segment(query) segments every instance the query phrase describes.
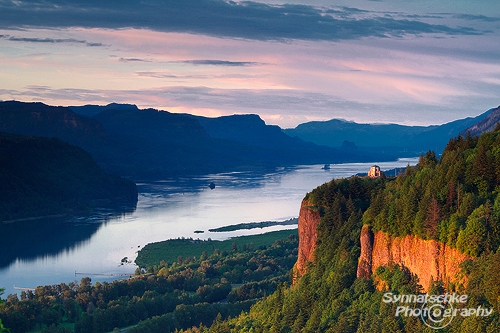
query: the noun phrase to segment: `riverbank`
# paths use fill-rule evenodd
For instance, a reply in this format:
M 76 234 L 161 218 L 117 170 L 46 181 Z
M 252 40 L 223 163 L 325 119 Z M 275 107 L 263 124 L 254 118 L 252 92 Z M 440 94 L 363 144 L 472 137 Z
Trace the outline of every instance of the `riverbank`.
M 257 237 L 239 237 L 226 241 L 198 241 L 197 244 L 215 244 L 223 249 L 230 241 L 231 251 L 217 250 L 204 256 L 187 258 L 170 263 L 163 261 L 147 267 L 141 273 L 120 281 L 100 282 L 83 277 L 80 282 L 64 283 L 43 286 L 37 289 L 36 296 L 20 300 L 10 296 L 0 308 L 0 316 L 13 332 L 73 332 L 122 332 L 139 333 L 155 331 L 171 331 L 185 329 L 201 323 L 206 326 L 211 324 L 219 315 L 221 319 L 238 316 L 243 311 L 248 311 L 252 305 L 264 297 L 273 293 L 280 284 L 290 282 L 290 272 L 297 259 L 298 238 L 294 229 L 287 232 L 275 232 Z M 191 245 L 193 240 L 180 240 Z M 64 309 L 64 311 L 56 311 L 52 309 Z

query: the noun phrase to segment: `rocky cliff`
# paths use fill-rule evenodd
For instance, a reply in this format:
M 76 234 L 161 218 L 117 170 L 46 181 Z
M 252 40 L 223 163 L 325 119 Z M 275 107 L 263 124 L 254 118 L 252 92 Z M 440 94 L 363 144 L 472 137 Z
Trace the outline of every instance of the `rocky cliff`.
M 369 277 L 375 272 L 378 267 L 393 264 L 403 265 L 419 277 L 420 283 L 426 291 L 432 280 L 440 280 L 447 284 L 451 282 L 464 282 L 459 275 L 460 271 L 459 265 L 464 261 L 471 258 L 455 249 L 450 247 L 445 244 L 432 240 L 424 240 L 414 236 L 410 235 L 403 237 L 394 237 L 381 231 L 372 232 L 369 226 L 364 225 L 362 229 L 360 238 L 361 244 L 361 252 L 358 265 L 357 277 Z
M 307 263 L 313 260 L 314 252 L 316 246 L 317 236 L 317 226 L 321 218 L 319 212 L 313 208 L 311 203 L 305 199 L 301 205 L 298 223 L 299 246 L 298 253 L 298 258 L 294 268 L 294 273 L 293 280 L 302 275 L 306 272 L 306 267 Z
M 393 264 L 404 266 L 419 277 L 420 283 L 426 291 L 432 280 L 440 280 L 447 284 L 451 282 L 466 282 L 459 276 L 460 270 L 460 264 L 464 261 L 471 258 L 455 249 L 436 241 L 423 239 L 410 235 L 403 237 L 395 237 L 381 231 L 374 232 L 366 225 L 362 228 L 360 237 L 361 249 L 357 271 L 357 277 L 370 278 L 378 267 Z M 317 227 L 321 218 L 320 214 L 309 201 L 303 200 L 300 210 L 298 224 L 299 245 L 297 261 L 294 268 L 293 282 L 307 271 L 307 263 L 313 261 L 317 238 Z

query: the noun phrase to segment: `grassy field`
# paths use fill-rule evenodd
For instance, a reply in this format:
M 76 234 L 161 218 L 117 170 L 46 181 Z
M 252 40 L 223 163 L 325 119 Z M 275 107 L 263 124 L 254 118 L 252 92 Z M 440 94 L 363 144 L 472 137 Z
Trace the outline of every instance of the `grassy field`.
M 147 244 L 144 248 L 140 250 L 135 261 L 138 266 L 143 267 L 148 267 L 159 264 L 162 260 L 167 263 L 171 263 L 178 260 L 179 255 L 183 258 L 191 257 L 195 257 L 199 258 L 204 251 L 208 255 L 213 254 L 215 250 L 224 251 L 232 251 L 234 242 L 239 249 L 243 249 L 245 246 L 251 246 L 256 249 L 262 246 L 267 246 L 271 245 L 277 240 L 284 239 L 291 235 L 297 235 L 297 229 L 277 231 L 256 235 L 235 237 L 224 241 L 211 240 L 209 241 L 186 239 L 174 239 L 153 243 Z

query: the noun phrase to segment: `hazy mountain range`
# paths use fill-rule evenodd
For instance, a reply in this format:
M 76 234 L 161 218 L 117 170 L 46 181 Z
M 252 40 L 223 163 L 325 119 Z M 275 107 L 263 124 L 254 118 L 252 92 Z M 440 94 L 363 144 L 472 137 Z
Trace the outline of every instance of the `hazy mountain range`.
M 285 133 L 293 137 L 297 137 L 310 142 L 331 147 L 344 147 L 362 152 L 368 151 L 400 156 L 417 156 L 431 149 L 440 155 L 450 138 L 460 135 L 466 135 L 469 130 L 472 135 L 478 135 L 483 132 L 493 130 L 500 119 L 500 107 L 489 110 L 479 116 L 457 120 L 442 125 L 424 126 L 409 126 L 393 124 L 360 124 L 337 119 L 326 121 L 318 121 L 303 123 L 292 129 L 284 129 Z
M 303 164 L 317 164 L 389 160 L 405 156 L 416 156 L 431 149 L 440 153 L 450 138 L 454 137 L 482 121 L 497 124 L 492 117 L 500 112 L 492 109 L 475 118 L 468 118 L 437 126 L 414 126 L 367 124 L 358 124 L 341 120 L 334 120 L 301 124 L 294 129 L 283 130 L 277 126 L 267 125 L 258 115 L 238 115 L 210 118 L 185 114 L 179 114 L 151 109 L 139 110 L 135 105 L 111 104 L 104 106 L 93 105 L 69 107 L 56 107 L 38 103 L 11 102 L 0 102 L 0 131 L 31 136 L 56 137 L 87 150 L 100 166 L 109 172 L 135 180 L 148 179 L 159 179 L 174 176 L 254 169 L 264 170 L 280 166 Z
M 390 156 L 379 156 L 354 152 L 345 153 L 330 147 L 319 146 L 287 135 L 278 127 L 266 125 L 262 119 L 254 115 L 239 115 L 216 118 L 208 118 L 151 109 L 140 110 L 134 105 L 111 104 L 106 106 L 54 107 L 39 103 L 4 102 L 0 104 L 0 131 L 10 133 L 33 136 L 56 137 L 87 150 L 98 163 L 107 171 L 136 180 L 147 179 L 160 179 L 172 176 L 255 169 L 263 170 L 280 166 L 317 163 L 337 163 L 351 161 L 368 161 L 376 159 L 390 159 Z

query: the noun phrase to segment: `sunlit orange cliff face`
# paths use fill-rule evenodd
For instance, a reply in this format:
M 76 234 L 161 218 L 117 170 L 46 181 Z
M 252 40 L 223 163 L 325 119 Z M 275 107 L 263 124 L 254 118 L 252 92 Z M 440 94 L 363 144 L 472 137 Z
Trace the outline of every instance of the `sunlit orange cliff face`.
M 394 237 L 381 231 L 372 232 L 369 226 L 364 225 L 361 231 L 360 242 L 361 240 L 361 252 L 358 264 L 357 277 L 362 277 L 369 278 L 375 272 L 378 267 L 394 264 L 405 267 L 418 276 L 420 285 L 422 286 L 424 291 L 428 290 L 432 281 L 440 280 L 447 284 L 453 282 L 465 282 L 464 278 L 460 276 L 460 264 L 466 260 L 472 258 L 443 243 L 433 240 L 424 240 L 415 236 L 409 235 L 402 237 Z
M 424 291 L 428 290 L 431 281 L 440 280 L 447 284 L 451 282 L 467 282 L 460 275 L 460 264 L 470 257 L 447 245 L 433 240 L 424 240 L 415 236 L 395 237 L 381 231 L 374 232 L 366 225 L 362 228 L 360 237 L 361 251 L 358 263 L 357 278 L 370 278 L 379 266 L 397 265 L 406 267 L 412 273 L 417 275 Z M 313 260 L 318 236 L 317 227 L 321 218 L 319 212 L 312 207 L 310 202 L 303 200 L 299 214 L 298 229 L 299 240 L 298 259 L 294 268 L 293 283 L 299 277 L 306 273 L 307 263 Z M 379 290 L 384 287 L 382 285 L 378 285 Z
M 299 214 L 298 227 L 299 243 L 298 254 L 298 258 L 294 268 L 293 281 L 294 283 L 297 278 L 303 275 L 306 271 L 306 264 L 314 259 L 313 258 L 317 240 L 317 226 L 321 218 L 320 213 L 312 208 L 312 204 L 305 199 L 302 203 Z

